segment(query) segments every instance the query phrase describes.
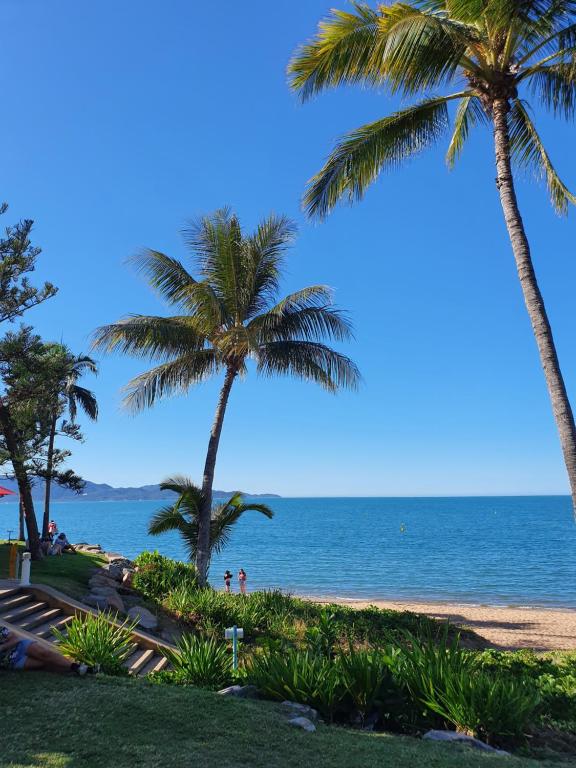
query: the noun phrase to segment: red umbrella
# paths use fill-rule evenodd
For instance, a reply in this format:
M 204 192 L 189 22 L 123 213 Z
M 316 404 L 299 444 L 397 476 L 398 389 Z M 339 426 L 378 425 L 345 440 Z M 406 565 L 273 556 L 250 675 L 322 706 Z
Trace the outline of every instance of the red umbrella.
M 0 486 L 0 497 L 6 496 L 9 495 L 15 495 L 15 492 Z

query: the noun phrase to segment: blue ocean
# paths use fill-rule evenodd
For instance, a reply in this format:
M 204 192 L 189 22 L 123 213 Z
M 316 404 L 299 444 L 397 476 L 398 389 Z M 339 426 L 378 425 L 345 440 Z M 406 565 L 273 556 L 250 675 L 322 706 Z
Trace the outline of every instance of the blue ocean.
M 296 594 L 369 599 L 391 599 L 459 602 L 485 604 L 576 607 L 576 527 L 569 497 L 542 497 L 428 498 L 299 498 L 263 499 L 276 513 L 271 521 L 256 512 L 247 513 L 236 527 L 227 550 L 212 560 L 211 582 L 219 587 L 226 567 L 236 573 L 241 566 L 247 571 L 249 589 L 278 587 Z M 148 537 L 147 525 L 159 502 L 65 502 L 53 504 L 52 516 L 71 541 L 99 542 L 105 549 L 121 552 L 130 558 L 145 549 L 155 549 L 171 557 L 185 559 L 184 550 L 176 534 Z M 17 529 L 17 507 L 12 503 L 0 504 L 0 537 L 7 535 L 3 529 Z

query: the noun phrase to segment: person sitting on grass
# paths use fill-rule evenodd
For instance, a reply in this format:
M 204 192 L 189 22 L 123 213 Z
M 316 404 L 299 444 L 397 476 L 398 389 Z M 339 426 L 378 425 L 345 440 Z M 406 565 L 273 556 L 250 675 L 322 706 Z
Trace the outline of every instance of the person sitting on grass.
M 74 674 L 80 676 L 97 672 L 97 668 L 71 661 L 59 653 L 44 647 L 41 643 L 21 637 L 17 633 L 10 630 L 5 626 L 0 626 L 0 669 L 21 670 L 42 670 L 62 674 Z
M 50 552 L 51 555 L 62 555 L 63 551 L 67 551 L 76 552 L 75 548 L 71 545 L 67 538 L 65 533 L 61 531 L 56 537 L 51 547 Z

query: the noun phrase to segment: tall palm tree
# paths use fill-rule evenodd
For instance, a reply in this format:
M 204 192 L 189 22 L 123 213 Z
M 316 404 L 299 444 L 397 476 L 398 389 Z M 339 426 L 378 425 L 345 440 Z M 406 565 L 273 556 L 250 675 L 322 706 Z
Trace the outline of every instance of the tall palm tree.
M 208 564 L 213 481 L 220 435 L 231 389 L 237 377 L 246 375 L 248 359 L 255 361 L 257 372 L 263 376 L 290 375 L 315 382 L 332 393 L 343 387 L 356 388 L 359 378 L 358 370 L 350 359 L 321 342 L 325 339 L 346 340 L 351 337 L 351 327 L 346 317 L 333 306 L 331 292 L 326 286 L 316 285 L 294 292 L 276 303 L 284 255 L 295 234 L 295 226 L 284 217 L 271 216 L 261 222 L 253 234 L 244 234 L 237 217 L 226 208 L 192 223 L 184 234 L 198 277 L 194 278 L 181 262 L 158 251 L 146 250 L 134 258 L 136 266 L 166 301 L 180 312 L 173 317 L 133 316 L 97 330 L 94 343 L 97 348 L 159 360 L 160 364 L 132 380 L 128 386 L 126 405 L 136 411 L 152 406 L 158 399 L 172 394 L 187 392 L 191 386 L 223 371 L 224 376 L 209 440 L 203 475 L 196 562 L 200 583 L 205 583 Z
M 47 537 L 50 517 L 50 508 L 51 488 L 54 471 L 54 450 L 58 419 L 68 413 L 71 423 L 75 424 L 79 407 L 90 420 L 96 420 L 98 415 L 98 405 L 95 395 L 89 390 L 79 385 L 78 380 L 87 372 L 98 374 L 97 364 L 90 356 L 80 355 L 76 356 L 65 346 L 61 344 L 50 345 L 50 353 L 54 360 L 54 376 L 50 391 L 48 406 L 49 429 L 46 462 L 44 511 L 43 515 L 42 536 Z
M 203 502 L 202 490 L 186 477 L 177 476 L 164 481 L 160 486 L 161 490 L 169 490 L 178 494 L 177 500 L 158 511 L 150 522 L 148 531 L 152 535 L 158 535 L 170 531 L 179 531 L 191 561 L 195 561 L 198 553 L 199 529 L 199 520 Z M 242 493 L 236 492 L 225 503 L 215 506 L 211 511 L 209 534 L 209 562 L 212 554 L 221 552 L 228 543 L 233 527 L 246 511 L 256 511 L 271 519 L 274 513 L 267 505 L 259 503 L 244 503 Z
M 349 12 L 335 10 L 320 25 L 316 37 L 297 51 L 289 66 L 291 85 L 305 100 L 328 87 L 358 83 L 420 99 L 409 107 L 362 126 L 340 139 L 322 169 L 311 179 L 304 199 L 309 215 L 324 217 L 341 198 L 359 199 L 381 171 L 397 167 L 407 158 L 436 143 L 450 128 L 449 104 L 457 103 L 447 157 L 449 167 L 457 160 L 473 126 L 489 124 L 493 134 L 498 191 L 523 293 L 540 354 L 570 482 L 573 502 L 576 509 L 576 428 L 545 307 L 532 264 L 529 245 L 516 198 L 512 167 L 529 170 L 546 179 L 553 207 L 561 214 L 576 200 L 557 175 L 532 119 L 529 106 L 521 95 L 528 90 L 539 105 L 557 117 L 573 118 L 576 112 L 576 2 L 567 0 L 415 0 L 373 7 L 355 2 Z M 450 85 L 456 92 L 444 93 Z

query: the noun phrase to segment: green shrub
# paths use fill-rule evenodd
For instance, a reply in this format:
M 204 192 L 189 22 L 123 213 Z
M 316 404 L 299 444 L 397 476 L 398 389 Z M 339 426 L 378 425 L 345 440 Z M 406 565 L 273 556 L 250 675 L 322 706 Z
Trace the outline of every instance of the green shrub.
M 338 707 L 346 695 L 346 684 L 340 668 L 336 662 L 309 651 L 301 652 L 292 650 L 284 653 L 266 652 L 256 654 L 246 663 L 245 674 L 246 680 L 255 685 L 267 697 L 277 701 L 288 700 L 308 705 L 316 709 L 327 719 L 332 721 Z
M 134 575 L 132 584 L 135 589 L 151 600 L 161 602 L 174 590 L 178 588 L 184 588 L 188 590 L 195 590 L 197 583 L 196 568 L 191 564 L 173 560 L 160 554 L 156 552 L 143 552 L 134 560 L 138 570 Z
M 341 624 L 337 622 L 335 614 L 324 608 L 319 614 L 316 623 L 306 629 L 304 637 L 307 646 L 310 651 L 329 658 L 333 657 L 335 651 L 335 647 L 341 633 Z
M 429 638 L 424 643 L 408 635 L 407 642 L 396 662 L 396 673 L 414 701 L 425 707 L 429 718 L 431 714 L 438 716 L 446 724 L 451 724 L 459 730 L 489 741 L 497 737 L 522 735 L 535 717 L 540 699 L 535 681 L 526 676 L 509 671 L 497 673 L 482 668 L 480 655 L 462 649 L 455 641 L 449 640 L 446 631 L 440 639 Z
M 176 650 L 162 648 L 162 652 L 174 668 L 174 676 L 177 682 L 185 682 L 195 686 L 212 690 L 217 690 L 229 684 L 232 677 L 232 658 L 231 654 L 225 645 L 213 639 L 205 640 L 189 634 L 181 637 L 178 642 Z
M 377 705 L 381 710 L 387 702 L 398 697 L 398 687 L 393 676 L 392 669 L 399 651 L 390 647 L 388 653 L 373 650 L 355 649 L 351 645 L 346 653 L 340 653 L 337 658 L 337 662 L 346 692 L 346 698 L 350 700 L 352 707 L 359 713 L 362 720 L 373 711 Z
M 133 650 L 132 634 L 137 622 L 130 623 L 126 621 L 121 624 L 111 624 L 103 614 L 94 615 L 90 614 L 84 615 L 78 614 L 66 626 L 66 634 L 57 629 L 52 629 L 59 649 L 63 654 L 76 661 L 93 666 L 100 665 L 101 671 L 111 675 L 123 675 L 129 673 L 123 664 Z
M 477 669 L 472 675 L 469 671 L 461 671 L 447 677 L 443 690 L 438 690 L 424 703 L 458 730 L 483 739 L 490 743 L 497 737 L 517 737 L 523 735 L 534 721 L 540 700 L 538 691 L 533 681 L 522 677 L 515 679 L 511 676 L 497 676 Z

